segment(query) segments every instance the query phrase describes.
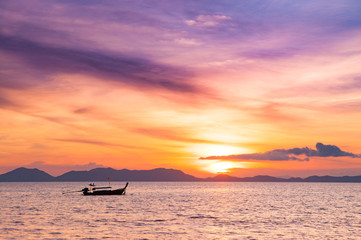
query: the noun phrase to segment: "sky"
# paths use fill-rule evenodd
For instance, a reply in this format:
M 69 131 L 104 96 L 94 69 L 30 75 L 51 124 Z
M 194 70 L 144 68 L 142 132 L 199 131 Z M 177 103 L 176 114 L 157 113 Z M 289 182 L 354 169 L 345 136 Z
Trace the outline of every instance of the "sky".
M 118 1 L 98 0 L 61 1 L 51 0 L 1 0 L 0 5 L 0 174 L 18 167 L 38 168 L 56 176 L 71 170 L 88 170 L 99 167 L 137 169 L 174 168 L 199 177 L 205 177 L 220 173 L 241 177 L 261 175 L 305 177 L 313 175 L 361 175 L 361 17 L 361 2 L 357 0 L 304 0 L 300 1 L 272 0 L 267 1 L 251 0 L 238 1 L 224 0 L 209 1 L 197 0 Z

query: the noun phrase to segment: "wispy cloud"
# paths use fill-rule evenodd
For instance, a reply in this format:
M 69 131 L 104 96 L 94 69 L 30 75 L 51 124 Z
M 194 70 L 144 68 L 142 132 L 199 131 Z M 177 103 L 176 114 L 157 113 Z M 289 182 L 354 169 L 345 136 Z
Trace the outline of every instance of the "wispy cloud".
M 64 142 L 76 143 L 87 144 L 102 146 L 111 147 L 118 147 L 130 149 L 143 149 L 145 148 L 135 146 L 127 145 L 112 143 L 102 141 L 83 139 L 67 139 L 51 138 L 53 139 L 48 139 L 50 140 Z
M 173 130 L 165 129 L 159 129 L 152 128 L 154 129 L 140 128 L 136 128 L 138 129 L 133 129 L 133 133 L 134 132 L 148 136 L 155 138 L 161 139 L 165 139 L 175 141 L 190 143 L 197 143 L 218 144 L 224 144 L 224 142 L 215 141 L 204 139 L 200 139 L 188 137 L 181 133 Z
M 88 107 L 84 107 L 82 108 L 78 108 L 73 111 L 73 113 L 78 114 L 85 114 L 90 113 L 94 110 L 93 109 Z
M 199 90 L 188 80 L 192 77 L 192 73 L 183 68 L 179 68 L 157 63 L 143 58 L 139 58 L 118 54 L 107 54 L 90 51 L 48 45 L 13 36 L 0 35 L 0 49 L 17 57 L 28 66 L 46 75 L 58 73 L 79 73 L 94 76 L 104 80 L 110 80 L 116 82 L 124 83 L 138 87 L 145 88 L 149 87 L 169 90 L 179 92 L 196 92 Z
M 186 20 L 185 22 L 188 26 L 205 27 L 213 27 L 218 25 L 222 23 L 227 20 L 231 20 L 231 17 L 223 15 L 199 15 L 194 19 Z
M 7 108 L 17 106 L 19 105 L 15 103 L 7 98 L 3 96 L 0 96 L 0 108 Z M 0 92 L 1 94 L 1 90 Z
M 241 160 L 239 161 L 246 160 L 255 161 L 259 160 L 272 161 L 288 161 L 292 160 L 299 161 L 310 161 L 309 157 L 346 157 L 361 158 L 361 155 L 343 151 L 338 147 L 334 145 L 325 145 L 321 143 L 316 143 L 316 150 L 306 147 L 302 148 L 282 149 L 277 149 L 263 153 L 241 154 L 235 155 L 215 156 L 201 157 L 198 159 L 205 160 Z M 305 155 L 307 158 L 299 158 L 295 156 Z
M 201 45 L 201 43 L 195 39 L 189 38 L 179 38 L 174 40 L 176 41 L 175 42 L 178 44 L 188 46 L 197 46 Z

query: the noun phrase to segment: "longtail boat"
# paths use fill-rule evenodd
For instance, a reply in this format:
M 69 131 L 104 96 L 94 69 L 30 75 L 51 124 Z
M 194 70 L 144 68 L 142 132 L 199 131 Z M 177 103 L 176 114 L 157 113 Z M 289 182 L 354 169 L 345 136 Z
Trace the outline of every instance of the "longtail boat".
M 78 192 L 83 192 L 83 195 L 123 195 L 126 193 L 126 189 L 128 185 L 128 181 L 125 186 L 125 187 L 117 189 L 112 189 L 112 187 L 96 187 L 95 184 L 89 184 L 90 188 L 86 187 L 79 191 L 77 191 L 63 192 L 63 194 Z
M 113 187 L 96 187 L 94 185 L 89 185 L 95 187 L 90 188 L 90 189 L 87 187 L 82 189 L 83 195 L 124 195 L 126 191 L 125 191 L 128 185 L 128 182 L 127 182 L 124 188 L 114 189 L 115 190 L 111 189 Z

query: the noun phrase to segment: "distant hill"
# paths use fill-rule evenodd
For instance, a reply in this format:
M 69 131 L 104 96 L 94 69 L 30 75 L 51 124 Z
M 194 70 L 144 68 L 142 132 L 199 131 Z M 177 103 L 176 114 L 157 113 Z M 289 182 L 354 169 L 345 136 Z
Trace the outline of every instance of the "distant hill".
M 45 172 L 38 169 L 30 169 L 22 167 L 1 175 L 0 176 L 0 182 L 36 182 L 69 181 L 75 182 L 82 181 L 94 182 L 97 181 L 106 181 L 108 178 L 113 181 L 167 181 L 212 182 L 361 182 L 361 176 L 345 176 L 341 177 L 325 176 L 312 176 L 305 178 L 281 178 L 263 175 L 242 178 L 230 176 L 225 174 L 221 174 L 214 177 L 204 178 L 198 178 L 183 172 L 179 170 L 160 168 L 149 170 L 130 170 L 126 169 L 118 170 L 111 168 L 98 168 L 87 171 L 71 171 L 57 177 L 54 177 Z
M 108 178 L 114 181 L 199 181 L 200 179 L 190 175 L 186 174 L 179 170 L 159 168 L 151 170 L 129 170 L 127 169 L 117 170 L 110 168 L 98 168 L 88 171 L 74 171 L 68 172 L 56 178 L 57 181 L 104 181 Z
M 30 169 L 22 167 L 1 175 L 0 176 L 0 182 L 44 182 L 55 181 L 55 178 L 47 173 L 38 169 Z
M 345 176 L 341 177 L 325 176 L 311 176 L 304 179 L 303 178 L 303 182 L 361 182 L 361 176 Z

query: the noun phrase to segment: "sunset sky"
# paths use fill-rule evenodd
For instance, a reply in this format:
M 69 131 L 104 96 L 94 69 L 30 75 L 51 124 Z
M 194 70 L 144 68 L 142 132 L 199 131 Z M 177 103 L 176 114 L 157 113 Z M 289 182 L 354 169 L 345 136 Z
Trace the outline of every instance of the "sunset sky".
M 21 166 L 41 169 L 55 176 L 70 170 L 87 170 L 99 167 L 125 168 L 132 169 L 174 168 L 199 177 L 211 176 L 219 172 L 241 177 L 259 175 L 286 176 L 335 175 L 361 175 L 361 0 L 305 0 L 301 1 L 279 0 L 260 1 L 256 0 L 180 1 L 174 0 L 158 1 L 121 1 L 93 0 L 73 1 L 1 0 L 0 5 L 0 174 Z

